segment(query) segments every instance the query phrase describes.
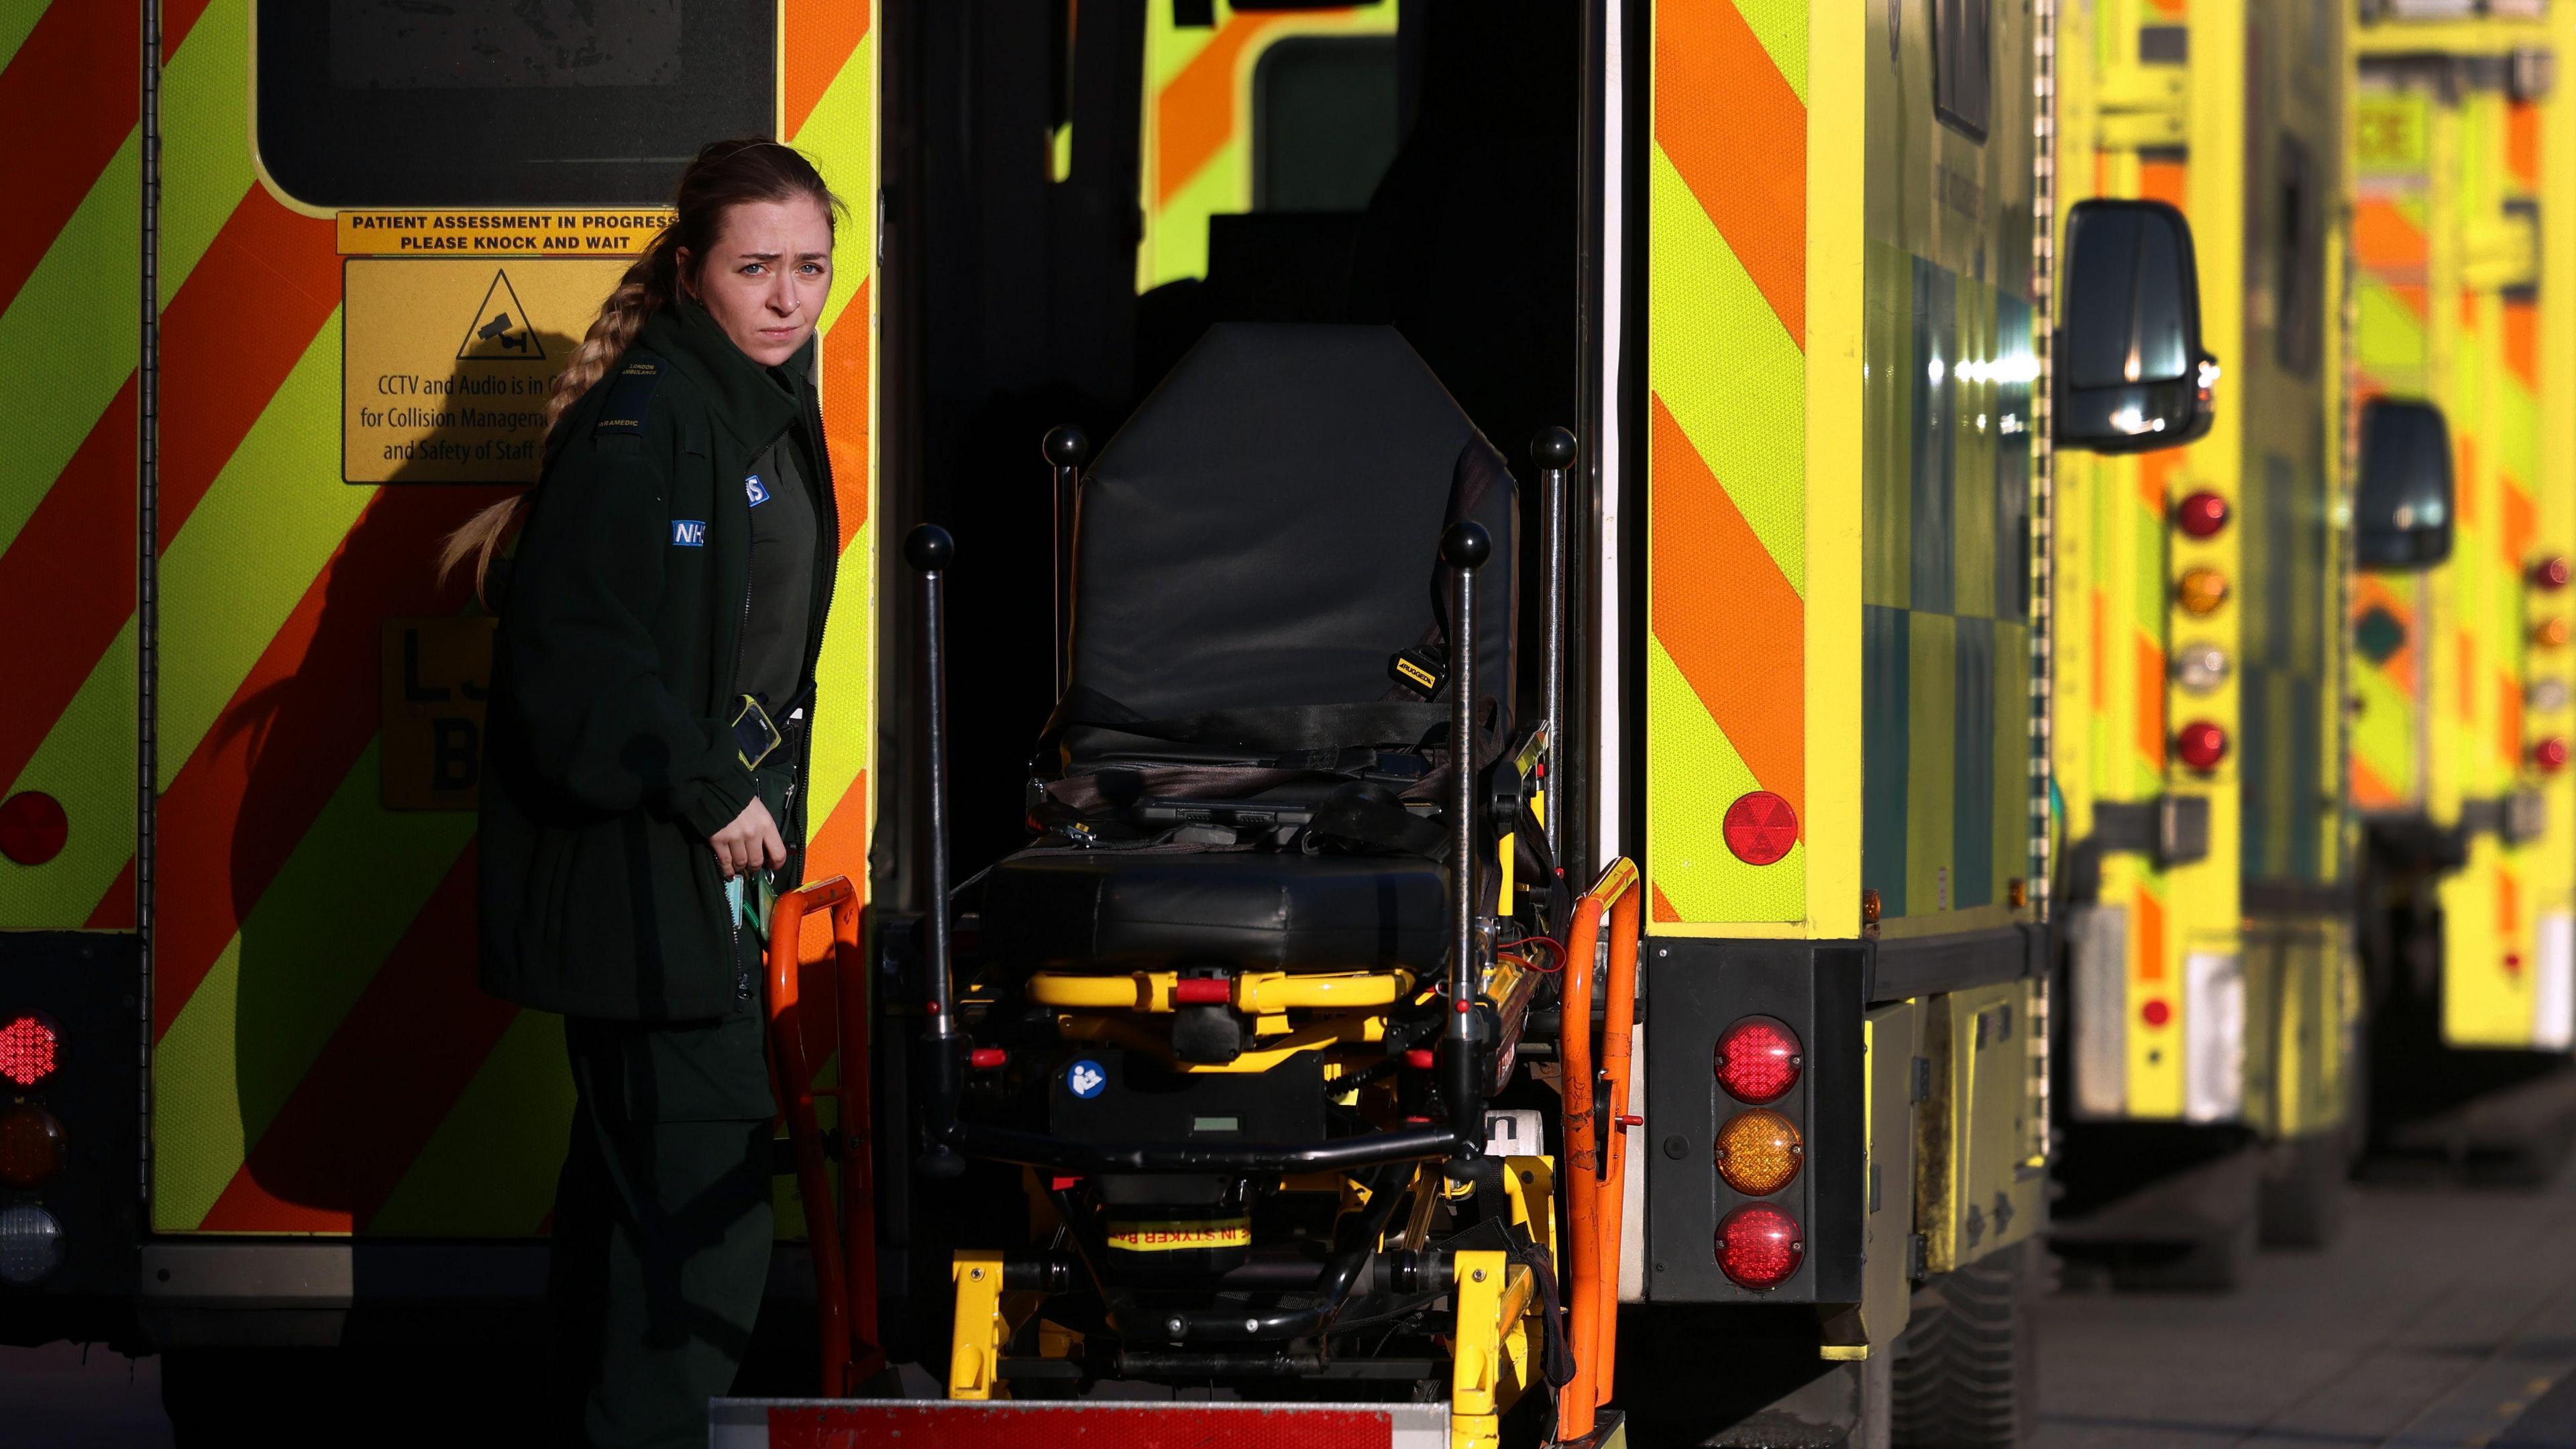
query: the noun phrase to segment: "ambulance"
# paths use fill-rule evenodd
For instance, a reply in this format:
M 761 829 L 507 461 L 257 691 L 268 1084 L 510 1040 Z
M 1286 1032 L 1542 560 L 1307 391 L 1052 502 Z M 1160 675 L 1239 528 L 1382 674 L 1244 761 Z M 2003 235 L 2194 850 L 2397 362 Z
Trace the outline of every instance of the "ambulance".
M 2205 437 L 2133 458 L 2062 459 L 2051 548 L 2057 614 L 2051 731 L 2067 846 L 2057 882 L 2063 915 L 2063 1187 L 2052 1242 L 2076 1270 L 2143 1285 L 2231 1286 L 2258 1243 L 2319 1245 L 2335 1231 L 2344 1181 L 2358 1146 L 2361 995 L 2344 781 L 2349 488 L 2343 424 L 2347 359 L 2342 133 L 2347 19 L 2334 4 L 2115 1 L 2061 12 L 2057 168 L 2061 196 L 2139 196 L 2177 207 L 2204 240 L 2199 295 L 2226 398 Z
M 2235 231 L 2115 187 L 2062 187 L 2060 7 L 1949 0 L 1802 7 L 1741 0 L 1390 0 L 1344 7 L 1159 0 L 1080 5 L 397 6 L 53 2 L 0 29 L 0 110 L 45 131 L 0 268 L 0 373 L 17 385 L 0 506 L 0 593 L 20 644 L 0 795 L 0 1324 L 13 1342 L 71 1336 L 160 1351 L 174 1421 L 345 1435 L 311 1384 L 440 1382 L 423 1419 L 518 1411 L 542 1314 L 544 1234 L 571 1102 L 552 1023 L 473 988 L 472 825 L 492 618 L 430 566 L 438 537 L 533 474 L 542 394 L 699 140 L 757 132 L 803 148 L 852 205 L 822 326 L 824 412 L 844 536 L 806 795 L 809 891 L 787 897 L 770 994 L 786 1102 L 774 1295 L 721 1443 L 920 1422 L 964 1443 L 1129 1419 L 1346 1442 L 1592 1442 L 1685 1429 L 1717 1444 L 1852 1427 L 1914 1443 L 2026 1438 L 2057 1077 L 2051 1072 L 2055 445 L 2125 454 L 2230 427 L 2195 296 L 2230 297 Z
M 2352 351 L 2348 386 L 2358 564 L 2348 610 L 2352 655 L 2350 794 L 2359 817 L 2361 884 L 2356 921 L 2370 967 L 2366 1000 L 2374 1125 L 2388 1148 L 2489 1162 L 2509 1173 L 2543 1170 L 2570 1126 L 2547 1084 L 2576 1039 L 2576 794 L 2568 777 L 2568 560 L 2576 545 L 2576 456 L 2556 419 L 2576 403 L 2566 341 L 2576 337 L 2576 247 L 2544 218 L 2576 182 L 2576 117 L 2555 64 L 2565 52 L 2565 18 L 2538 4 L 2498 4 L 2469 16 L 2449 7 L 2399 3 L 2382 7 L 2352 34 L 2347 142 L 2352 241 Z

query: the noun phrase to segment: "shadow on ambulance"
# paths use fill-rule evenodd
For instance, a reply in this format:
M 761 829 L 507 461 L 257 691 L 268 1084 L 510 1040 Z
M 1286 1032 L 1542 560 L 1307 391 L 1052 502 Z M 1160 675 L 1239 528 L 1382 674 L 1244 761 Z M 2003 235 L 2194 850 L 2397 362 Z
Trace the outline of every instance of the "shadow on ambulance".
M 248 777 L 230 846 L 239 975 L 233 1051 L 245 1164 L 203 1225 L 206 1230 L 536 1235 L 549 1208 L 562 1134 L 529 1122 L 522 1141 L 471 1143 L 495 1192 L 466 1195 L 411 1180 L 415 1166 L 516 1013 L 476 987 L 473 846 L 493 619 L 474 597 L 469 567 L 441 581 L 436 556 L 448 534 L 536 477 L 534 457 L 517 483 L 456 483 L 446 462 L 494 438 L 488 411 L 452 406 L 418 437 L 417 457 L 382 485 L 318 483 L 373 491 L 284 633 L 306 638 L 298 659 L 239 698 L 219 723 L 222 755 Z M 458 400 L 490 364 L 460 363 L 446 396 Z M 568 359 L 578 339 L 545 334 L 544 356 Z M 543 428 L 520 426 L 541 456 Z

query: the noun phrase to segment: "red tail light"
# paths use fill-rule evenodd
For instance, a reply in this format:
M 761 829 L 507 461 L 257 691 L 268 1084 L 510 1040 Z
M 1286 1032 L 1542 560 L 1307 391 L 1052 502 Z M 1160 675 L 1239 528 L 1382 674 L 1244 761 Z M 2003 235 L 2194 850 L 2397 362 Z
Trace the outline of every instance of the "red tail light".
M 2201 491 L 2187 495 L 2175 509 L 2175 524 L 2188 536 L 2198 539 L 2208 539 L 2222 531 L 2231 515 L 2224 499 L 2211 492 Z
M 2576 571 L 2565 556 L 2552 556 L 2541 561 L 2533 567 L 2532 576 L 2535 583 L 2545 589 L 2556 589 L 2566 586 Z
M 1720 1268 L 1734 1281 L 1747 1289 L 1766 1290 L 1778 1287 L 1793 1275 L 1803 1260 L 1804 1245 L 1798 1222 L 1787 1213 L 1766 1203 L 1753 1203 L 1736 1209 L 1722 1221 L 1717 1233 L 1716 1252 Z
M 2570 752 L 2569 744 L 2563 739 L 2551 737 L 2542 739 L 2533 746 L 2532 757 L 2535 764 L 2544 771 L 2556 772 L 2568 763 Z
M 1714 1067 L 1719 1083 L 1732 1097 L 1757 1106 L 1777 1101 L 1795 1086 L 1803 1070 L 1803 1056 L 1798 1038 L 1788 1026 L 1772 1017 L 1748 1017 L 1732 1025 L 1717 1042 Z
M 58 1067 L 59 1042 L 58 1033 L 50 1022 L 32 1013 L 19 1013 L 0 1026 L 0 1078 L 20 1088 L 31 1088 L 52 1075 Z
M 21 1102 L 0 1113 L 0 1185 L 27 1190 L 41 1185 L 60 1171 L 67 1159 L 67 1139 L 61 1122 L 49 1111 L 31 1102 Z
M 2195 721 L 2185 726 L 2178 734 L 2176 744 L 2177 752 L 2185 763 L 2194 769 L 2207 770 L 2215 768 L 2226 755 L 2228 744 L 2226 732 L 2218 725 L 2205 721 Z
M 1744 862 L 1757 866 L 1774 863 L 1786 856 L 1797 842 L 1798 824 L 1795 812 L 1786 800 L 1776 793 L 1756 790 L 1741 796 L 1729 807 L 1723 819 L 1722 831 L 1729 849 Z

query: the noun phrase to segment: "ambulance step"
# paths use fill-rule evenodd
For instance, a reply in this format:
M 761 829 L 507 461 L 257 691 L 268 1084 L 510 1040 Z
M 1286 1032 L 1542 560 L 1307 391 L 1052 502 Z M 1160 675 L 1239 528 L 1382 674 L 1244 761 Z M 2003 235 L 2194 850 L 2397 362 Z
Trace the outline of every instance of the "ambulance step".
M 811 1444 L 912 1442 L 947 1449 L 1027 1449 L 1034 1443 L 1053 1449 L 1132 1449 L 1138 1445 L 1183 1442 L 1198 1449 L 1449 1449 L 1450 1421 L 1446 1404 L 1140 1402 L 1136 1401 L 1012 1402 L 720 1399 L 712 1407 L 710 1449 L 786 1449 Z

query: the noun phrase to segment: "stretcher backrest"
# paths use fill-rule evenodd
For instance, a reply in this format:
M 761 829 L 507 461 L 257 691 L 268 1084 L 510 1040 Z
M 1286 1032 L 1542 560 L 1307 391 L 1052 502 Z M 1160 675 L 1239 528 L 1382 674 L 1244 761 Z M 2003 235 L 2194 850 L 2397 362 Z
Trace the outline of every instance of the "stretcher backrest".
M 1490 739 L 1507 737 L 1515 688 L 1515 493 L 1503 460 L 1393 328 L 1230 323 L 1212 327 L 1110 442 L 1086 477 L 1078 512 L 1070 684 L 1058 725 L 1187 719 L 1216 713 L 1420 702 L 1391 688 L 1389 659 L 1445 629 L 1447 583 L 1436 552 L 1443 528 L 1456 517 L 1472 517 L 1494 534 L 1493 560 L 1479 574 L 1477 695 L 1497 702 Z M 1353 744 L 1390 743 L 1368 733 L 1402 710 L 1352 711 Z

